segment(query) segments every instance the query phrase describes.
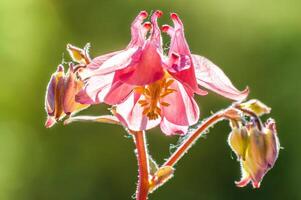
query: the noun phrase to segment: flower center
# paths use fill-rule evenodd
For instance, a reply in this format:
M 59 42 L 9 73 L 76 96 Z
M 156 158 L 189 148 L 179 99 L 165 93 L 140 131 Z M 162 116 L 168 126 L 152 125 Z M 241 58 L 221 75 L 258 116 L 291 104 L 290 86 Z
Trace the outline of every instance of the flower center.
M 169 103 L 162 101 L 162 97 L 163 98 L 170 94 L 174 92 L 175 90 L 170 88 L 171 84 L 175 81 L 174 80 L 169 78 L 164 77 L 164 78 L 153 83 L 143 87 L 139 87 L 135 88 L 135 92 L 139 93 L 144 96 L 144 99 L 138 101 L 139 104 L 144 108 L 143 113 L 143 115 L 146 115 L 150 120 L 154 120 L 161 116 L 161 111 L 160 106 L 169 106 Z

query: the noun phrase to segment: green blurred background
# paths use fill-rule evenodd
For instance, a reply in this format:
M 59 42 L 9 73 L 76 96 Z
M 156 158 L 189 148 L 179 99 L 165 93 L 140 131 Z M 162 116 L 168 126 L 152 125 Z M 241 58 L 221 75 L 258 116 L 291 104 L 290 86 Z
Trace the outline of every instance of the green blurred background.
M 272 115 L 277 121 L 279 135 L 283 148 L 275 167 L 266 175 L 260 189 L 254 190 L 249 186 L 245 188 L 235 188 L 234 181 L 240 178 L 239 164 L 235 160 L 226 142 L 227 136 L 230 131 L 226 122 L 221 123 L 209 132 L 207 139 L 201 139 L 181 161 L 176 168 L 176 177 L 149 197 L 152 199 L 194 200 L 245 199 L 301 199 L 300 179 L 301 159 L 300 131 L 301 93 L 300 89 L 301 57 L 301 0 L 262 0 L 244 1 L 236 0 L 149 1 L 128 1 L 38 0 L 0 0 L 0 49 L 1 65 L 0 124 L 0 200 L 64 200 L 129 199 L 134 194 L 137 177 L 137 169 L 132 140 L 128 138 L 122 128 L 110 125 L 86 123 L 75 123 L 65 127 L 60 124 L 51 129 L 45 129 L 44 95 L 46 86 L 51 74 L 63 57 L 69 59 L 64 47 L 69 43 L 82 47 L 89 41 L 92 45 L 91 53 L 93 57 L 103 53 L 124 48 L 130 39 L 129 26 L 132 20 L 140 10 L 162 9 L 165 14 L 160 20 L 160 24 L 169 23 L 168 12 L 177 12 L 183 20 L 186 28 L 186 36 L 193 53 L 202 54 L 221 66 L 237 87 L 242 89 L 248 84 L 251 90 L 250 98 L 258 98 L 273 108 Z M 169 154 L 169 143 L 176 144 L 178 138 L 164 136 L 157 128 L 148 133 L 149 148 L 155 159 L 161 164 Z M 230 104 L 228 100 L 213 94 L 197 98 L 201 109 L 201 117 L 208 116 L 211 111 L 216 111 Z M 100 114 L 107 113 L 106 106 L 99 105 L 84 113 Z

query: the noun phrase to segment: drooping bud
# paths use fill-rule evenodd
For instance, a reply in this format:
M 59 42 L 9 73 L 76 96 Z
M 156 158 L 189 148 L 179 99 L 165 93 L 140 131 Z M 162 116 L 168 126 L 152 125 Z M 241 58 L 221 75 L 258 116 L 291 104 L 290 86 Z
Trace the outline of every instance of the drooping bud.
M 242 176 L 241 180 L 235 183 L 238 187 L 242 187 L 246 186 L 250 182 L 252 182 L 253 188 L 259 188 L 262 180 L 264 176 L 273 166 L 278 156 L 279 151 L 280 147 L 278 139 L 274 120 L 269 119 L 262 130 L 260 131 L 254 122 L 247 124 L 246 128 L 247 132 L 247 144 L 243 143 L 241 138 L 239 137 L 240 135 L 236 133 L 234 129 L 229 137 L 229 143 L 234 152 L 238 153 L 242 151 L 241 149 L 245 149 L 245 158 L 241 157 L 240 162 L 241 166 Z
M 69 70 L 67 74 L 64 73 L 64 67 L 61 65 L 59 65 L 57 71 L 52 75 L 46 91 L 45 106 L 46 111 L 48 116 L 45 125 L 46 128 L 50 128 L 58 121 L 62 119 L 67 115 L 70 115 L 87 107 L 88 106 L 75 102 L 75 95 L 81 90 L 83 86 L 83 82 L 77 78 L 72 65 L 70 65 Z

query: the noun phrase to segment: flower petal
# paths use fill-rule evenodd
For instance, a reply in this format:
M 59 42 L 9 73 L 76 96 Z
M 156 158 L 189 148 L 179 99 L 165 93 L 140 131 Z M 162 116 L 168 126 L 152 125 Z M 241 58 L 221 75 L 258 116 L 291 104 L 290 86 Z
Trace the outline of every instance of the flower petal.
M 219 67 L 206 58 L 198 55 L 192 55 L 193 60 L 197 78 L 198 84 L 223 96 L 230 99 L 238 101 L 240 101 L 244 99 L 248 96 L 249 92 L 249 90 L 247 87 L 244 91 L 240 91 L 234 87 L 232 83 L 229 79 Z
M 147 32 L 150 28 L 149 23 L 142 24 L 144 20 L 148 15 L 146 11 L 141 11 L 132 23 L 131 28 L 131 40 L 129 44 L 126 49 L 119 51 L 114 52 L 100 56 L 92 60 L 92 62 L 88 65 L 86 69 L 82 70 L 80 74 L 82 79 L 88 78 L 94 75 L 102 75 L 114 72 L 114 71 L 122 69 L 128 67 L 128 65 L 132 63 L 135 59 L 137 52 L 140 56 L 140 51 L 145 42 L 145 39 Z
M 188 128 L 190 127 L 186 126 L 182 126 L 174 124 L 170 122 L 165 118 L 164 117 L 160 124 L 160 129 L 161 127 L 162 132 L 169 136 L 174 135 L 184 135 L 188 132 Z
M 138 101 L 143 99 L 143 97 L 138 94 L 134 93 L 130 93 L 132 94 L 122 103 L 116 106 L 115 116 L 117 117 L 122 124 L 131 130 L 136 131 L 138 131 L 150 129 L 156 126 L 160 123 L 161 119 L 160 117 L 155 120 L 149 120 L 147 116 L 143 115 L 143 109 L 139 103 L 138 102 Z
M 131 25 L 131 41 L 128 46 L 129 47 L 137 46 L 141 46 L 144 44 L 145 40 L 145 38 L 146 34 L 150 27 L 142 25 L 143 21 L 147 18 L 148 14 L 146 11 L 141 11 L 138 15 L 134 20 Z
M 162 106 L 162 109 L 164 117 L 170 122 L 177 125 L 185 126 L 189 126 L 194 124 L 198 121 L 199 117 L 199 108 L 197 104 L 193 98 L 192 94 L 188 92 L 182 84 L 176 80 L 175 80 L 170 87 L 170 89 L 172 89 L 176 91 L 164 97 L 161 101 L 169 104 L 169 106 Z
M 115 74 L 113 73 L 109 73 L 111 74 L 93 76 L 87 80 L 85 88 L 76 95 L 76 101 L 83 104 L 96 104 L 104 102 L 108 104 L 113 105 L 120 103 L 125 100 L 125 98 L 129 95 L 133 88 L 133 86 L 126 84 L 123 83 L 119 81 L 115 81 Z
M 163 57 L 161 33 L 157 23 L 157 19 L 162 15 L 162 11 L 156 11 L 152 16 L 151 20 L 153 27 L 150 37 L 146 42 L 140 51 L 137 51 L 135 55 L 132 56 L 132 60 L 128 67 L 121 70 L 117 72 L 117 73 L 120 78 L 120 80 L 128 84 L 135 85 L 144 85 L 152 83 L 160 79 L 164 76 L 163 65 L 163 60 L 162 62 Z
M 164 76 L 164 72 L 162 66 L 162 61 L 161 56 L 158 52 L 157 49 L 152 43 L 148 42 L 144 48 L 139 52 L 140 56 L 137 51 L 136 58 L 136 59 L 132 61 L 132 63 L 126 68 L 117 72 L 116 73 L 122 82 L 133 85 L 144 85 L 152 83 L 160 79 Z
M 174 24 L 174 27 L 170 27 L 169 25 L 163 25 L 162 30 L 170 35 L 171 39 L 170 47 L 168 55 L 169 57 L 168 66 L 168 70 L 171 75 L 178 80 L 189 87 L 192 91 L 197 93 L 201 95 L 205 95 L 208 93 L 198 88 L 198 86 L 195 74 L 195 69 L 194 69 L 190 50 L 184 35 L 184 27 L 182 22 L 176 13 L 172 13 L 171 18 Z
M 87 64 L 87 68 L 83 69 L 79 72 L 80 76 L 83 80 L 92 77 L 90 76 L 103 75 L 108 74 L 121 69 L 128 67 L 128 65 L 132 62 L 132 58 L 135 54 L 139 53 L 139 49 L 138 47 L 134 47 L 128 49 L 111 53 L 101 56 L 98 57 L 92 60 L 92 61 L 88 66 Z

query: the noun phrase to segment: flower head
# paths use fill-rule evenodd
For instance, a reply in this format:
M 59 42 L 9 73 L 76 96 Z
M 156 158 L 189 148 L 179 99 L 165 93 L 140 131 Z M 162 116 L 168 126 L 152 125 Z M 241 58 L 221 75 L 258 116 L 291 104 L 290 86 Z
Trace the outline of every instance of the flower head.
M 273 167 L 278 155 L 280 147 L 279 140 L 278 140 L 275 122 L 273 119 L 269 119 L 262 130 L 259 130 L 255 123 L 251 123 L 244 127 L 240 127 L 234 128 L 232 132 L 230 133 L 228 141 L 231 148 L 237 155 L 241 165 L 242 177 L 240 181 L 236 182 L 237 187 L 242 187 L 246 186 L 251 181 L 254 188 L 259 188 L 262 180 L 265 174 Z
M 78 94 L 76 98 L 80 103 L 91 104 L 105 103 L 116 106 L 114 113 L 125 126 L 134 131 L 145 130 L 160 125 L 163 132 L 169 135 L 174 134 L 185 134 L 190 126 L 196 123 L 199 117 L 199 109 L 193 97 L 195 93 L 203 95 L 207 94 L 207 92 L 199 88 L 198 84 L 234 100 L 240 100 L 244 98 L 248 95 L 248 91 L 241 92 L 237 90 L 223 72 L 216 65 L 204 63 L 199 60 L 205 58 L 197 56 L 191 54 L 190 50 L 185 38 L 183 24 L 180 19 L 175 13 L 171 14 L 171 18 L 174 24 L 174 28 L 165 24 L 162 28 L 163 32 L 167 32 L 171 38 L 171 42 L 168 55 L 164 55 L 162 48 L 162 41 L 161 32 L 157 22 L 158 18 L 162 15 L 162 11 L 155 11 L 151 17 L 150 22 L 144 22 L 147 16 L 147 12 L 143 11 L 138 14 L 131 26 L 131 40 L 127 47 L 123 50 L 100 56 L 92 60 L 90 64 L 79 72 L 82 79 L 85 80 L 85 88 Z M 151 33 L 147 36 L 148 30 Z M 203 84 L 206 79 L 207 84 Z

